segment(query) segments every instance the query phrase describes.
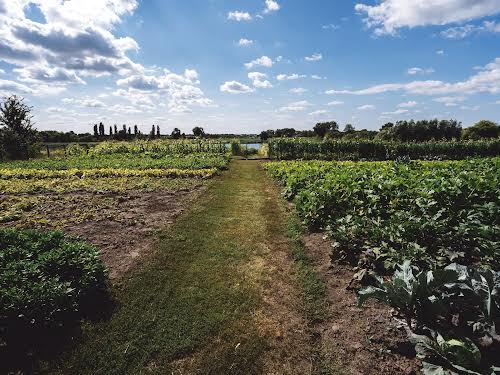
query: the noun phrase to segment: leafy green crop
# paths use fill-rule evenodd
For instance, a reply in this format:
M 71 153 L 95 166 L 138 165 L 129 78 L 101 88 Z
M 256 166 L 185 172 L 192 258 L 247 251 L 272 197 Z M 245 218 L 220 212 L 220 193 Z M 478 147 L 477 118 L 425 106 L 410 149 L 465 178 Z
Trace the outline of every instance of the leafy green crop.
M 485 269 L 475 269 L 456 264 L 451 264 L 443 269 L 424 272 L 413 266 L 407 261 L 395 272 L 391 281 L 385 282 L 378 278 L 378 286 L 371 286 L 359 291 L 359 306 L 372 297 L 396 309 L 406 320 L 409 330 L 410 341 L 416 345 L 417 354 L 424 360 L 424 374 L 494 374 L 500 364 L 498 353 L 500 349 L 500 337 L 496 327 L 500 327 L 500 273 Z
M 332 241 L 334 258 L 356 263 L 377 273 L 383 273 L 408 259 L 425 268 L 442 267 L 452 262 L 458 262 L 469 265 L 477 263 L 488 264 L 496 269 L 500 268 L 500 158 L 457 161 L 409 162 L 288 162 L 268 163 L 266 167 L 270 174 L 279 180 L 283 186 L 285 196 L 295 201 L 298 212 L 309 227 L 325 230 Z
M 104 291 L 106 286 L 106 270 L 99 257 L 99 252 L 92 246 L 80 240 L 67 237 L 62 232 L 42 232 L 30 230 L 0 229 L 0 340 L 9 345 L 13 342 L 28 341 L 34 338 L 34 333 L 42 329 L 57 328 L 76 321 L 81 318 L 89 304 L 94 303 L 93 299 Z
M 174 155 L 162 155 L 151 153 L 144 153 L 140 154 L 130 153 L 117 153 L 113 154 L 95 154 L 76 156 L 71 156 L 64 158 L 58 158 L 36 159 L 28 161 L 21 161 L 0 163 L 0 169 L 32 169 L 55 170 L 80 169 L 185 169 L 194 169 L 192 170 L 217 168 L 218 169 L 225 169 L 229 161 L 229 155 L 210 153 L 196 153 L 185 155 L 178 154 Z

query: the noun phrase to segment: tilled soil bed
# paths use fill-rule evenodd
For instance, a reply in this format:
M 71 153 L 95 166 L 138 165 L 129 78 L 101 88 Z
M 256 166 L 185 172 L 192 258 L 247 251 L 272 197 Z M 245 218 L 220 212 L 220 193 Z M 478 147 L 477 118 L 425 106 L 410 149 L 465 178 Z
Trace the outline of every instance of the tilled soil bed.
M 0 223 L 0 227 L 16 227 L 43 229 L 59 229 L 71 235 L 78 236 L 95 245 L 101 252 L 103 261 L 108 268 L 111 280 L 117 280 L 133 267 L 142 256 L 146 255 L 152 250 L 156 232 L 172 224 L 177 216 L 184 211 L 205 188 L 203 183 L 191 187 L 175 190 L 148 192 L 130 191 L 119 193 L 97 193 L 81 192 L 58 194 L 31 194 L 13 196 L 5 195 L 0 197 L 3 202 L 18 201 L 23 198 L 29 201 L 29 208 L 17 218 L 5 223 Z
M 315 327 L 322 356 L 325 362 L 332 363 L 344 373 L 356 375 L 395 374 L 414 374 L 419 373 L 420 364 L 411 345 L 407 342 L 405 330 L 398 326 L 398 322 L 394 319 L 391 309 L 376 302 L 367 302 L 362 309 L 357 307 L 357 299 L 354 291 L 347 288 L 355 271 L 351 267 L 331 262 L 330 257 L 331 248 L 329 241 L 324 239 L 322 234 L 315 233 L 304 236 L 304 241 L 307 251 L 313 262 L 315 268 L 327 286 L 327 318 Z

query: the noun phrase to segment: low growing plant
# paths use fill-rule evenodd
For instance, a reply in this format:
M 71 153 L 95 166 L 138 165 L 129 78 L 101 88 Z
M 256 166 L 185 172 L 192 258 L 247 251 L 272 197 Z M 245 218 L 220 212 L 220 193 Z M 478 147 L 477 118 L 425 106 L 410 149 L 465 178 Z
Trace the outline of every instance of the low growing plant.
M 406 320 L 410 341 L 415 345 L 418 356 L 424 360 L 423 374 L 494 374 L 500 371 L 500 362 L 498 355 L 500 348 L 500 337 L 496 327 L 500 326 L 500 273 L 487 269 L 476 269 L 456 264 L 452 264 L 443 269 L 431 271 L 421 271 L 406 260 L 395 273 L 391 281 L 378 280 L 378 285 L 368 287 L 360 291 L 358 302 L 361 307 L 368 299 L 374 298 L 392 307 Z
M 20 345 L 29 346 L 31 340 L 37 340 L 37 334 L 47 329 L 57 329 L 74 324 L 85 315 L 91 305 L 96 302 L 95 297 L 102 296 L 106 286 L 106 270 L 99 256 L 98 250 L 84 241 L 65 236 L 62 232 L 44 232 L 32 230 L 0 229 L 0 341 L 4 347 Z

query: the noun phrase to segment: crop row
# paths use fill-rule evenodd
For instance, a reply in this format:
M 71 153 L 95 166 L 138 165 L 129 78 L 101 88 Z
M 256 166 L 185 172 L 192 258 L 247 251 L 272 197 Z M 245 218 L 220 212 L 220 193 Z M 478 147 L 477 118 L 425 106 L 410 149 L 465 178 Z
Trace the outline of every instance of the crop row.
M 139 140 L 132 142 L 103 142 L 90 149 L 90 154 L 99 155 L 107 154 L 126 153 L 141 154 L 147 152 L 164 155 L 202 153 L 209 153 L 226 154 L 228 151 L 225 142 L 206 140 L 185 140 L 181 141 L 161 140 Z M 74 150 L 75 154 L 78 151 Z
M 500 141 L 439 142 L 408 143 L 375 141 L 370 140 L 362 141 L 344 141 L 328 140 L 321 142 L 302 139 L 274 139 L 269 142 L 269 156 L 274 159 L 285 160 L 293 160 L 297 159 L 308 160 L 316 159 L 321 160 L 393 160 L 406 157 L 413 159 L 462 159 L 470 157 L 491 157 L 500 155 Z
M 500 158 L 458 161 L 422 162 L 278 162 L 267 164 L 266 169 L 282 183 L 285 195 L 296 203 L 297 210 L 307 225 L 325 230 L 333 242 L 334 257 L 356 262 L 361 259 L 367 262 L 366 266 L 384 273 L 407 259 L 424 268 L 433 268 L 453 262 L 490 264 L 496 268 L 500 267 Z
M 222 169 L 226 169 L 229 162 L 229 155 L 209 153 L 197 153 L 186 155 L 169 155 L 165 156 L 148 153 L 141 154 L 121 153 L 114 154 L 92 155 L 71 156 L 60 158 L 55 158 L 35 159 L 27 161 L 23 161 L 9 162 L 0 164 L 0 169 L 41 169 L 52 170 L 81 169 L 93 169 L 114 168 L 119 169 L 123 168 L 130 169 L 209 169 L 213 168 Z
M 423 363 L 423 374 L 500 374 L 500 331 L 500 223 L 500 158 L 455 161 L 411 162 L 276 162 L 265 165 L 270 174 L 279 180 L 284 187 L 284 194 L 295 202 L 299 214 L 310 227 L 325 230 L 332 243 L 332 259 L 357 264 L 358 270 L 355 279 L 372 285 L 359 292 L 360 306 L 366 299 L 374 298 L 389 305 L 404 319 L 409 337 Z M 382 277 L 392 270 L 396 271 L 392 278 Z
M 56 170 L 30 169 L 0 169 L 0 179 L 8 180 L 9 179 L 52 179 L 56 178 L 61 179 L 86 178 L 103 178 L 126 177 L 142 177 L 165 178 L 189 178 L 193 177 L 202 178 L 208 178 L 212 176 L 217 172 L 217 168 L 203 169 L 122 169 L 118 169 L 107 168 L 103 169 L 78 169 Z

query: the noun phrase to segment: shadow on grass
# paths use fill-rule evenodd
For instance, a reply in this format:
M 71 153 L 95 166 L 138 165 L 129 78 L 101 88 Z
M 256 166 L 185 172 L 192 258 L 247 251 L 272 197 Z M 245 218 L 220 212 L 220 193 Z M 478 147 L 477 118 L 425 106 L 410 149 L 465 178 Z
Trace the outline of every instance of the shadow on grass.
M 71 348 L 82 337 L 82 324 L 86 322 L 91 323 L 96 323 L 108 320 L 119 307 L 117 302 L 108 290 L 96 292 L 83 300 L 79 312 L 69 314 L 57 325 L 38 324 L 34 322 L 28 324 L 20 319 L 13 321 L 7 321 L 0 319 L 0 374 L 35 374 L 40 370 L 40 363 L 57 358 L 62 353 Z

